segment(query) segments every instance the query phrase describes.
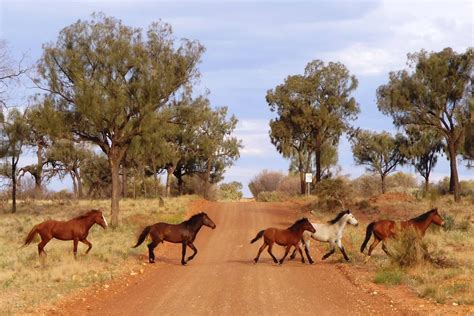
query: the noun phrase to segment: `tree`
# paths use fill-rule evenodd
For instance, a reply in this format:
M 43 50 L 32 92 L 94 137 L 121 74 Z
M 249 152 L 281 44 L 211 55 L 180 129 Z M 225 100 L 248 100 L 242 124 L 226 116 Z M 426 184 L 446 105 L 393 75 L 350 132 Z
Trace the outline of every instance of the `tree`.
M 424 132 L 410 127 L 407 131 L 407 137 L 402 140 L 401 150 L 404 156 L 411 161 L 411 163 L 424 179 L 425 183 L 424 188 L 426 194 L 429 189 L 429 181 L 430 175 L 436 164 L 437 163 L 438 155 L 444 148 L 442 141 L 436 133 L 432 131 L 426 131 Z
M 272 112 L 276 112 L 278 117 L 270 121 L 271 132 L 270 137 L 272 142 L 284 157 L 297 157 L 297 164 L 300 175 L 301 193 L 305 193 L 304 173 L 309 171 L 311 153 L 314 153 L 316 172 L 315 177 L 317 182 L 321 180 L 322 174 L 322 165 L 323 149 L 338 145 L 340 135 L 350 127 L 348 123 L 356 118 L 360 108 L 351 93 L 357 88 L 358 82 L 355 76 L 351 76 L 344 64 L 331 62 L 326 65 L 321 60 L 314 60 L 306 66 L 304 75 L 295 75 L 287 77 L 284 83 L 267 92 L 266 100 Z
M 404 157 L 400 150 L 401 140 L 401 135 L 399 134 L 394 138 L 388 132 L 377 133 L 363 130 L 359 130 L 354 133 L 350 140 L 352 150 L 356 164 L 362 165 L 366 165 L 366 169 L 370 172 L 376 173 L 380 176 L 381 182 L 381 189 L 382 193 L 386 193 L 385 180 L 387 175 L 395 170 L 398 165 L 404 162 Z
M 239 200 L 241 199 L 243 195 L 242 190 L 243 187 L 241 183 L 236 181 L 232 181 L 234 182 L 226 183 L 222 183 L 219 187 L 220 194 L 219 194 L 221 199 L 226 200 Z
M 470 160 L 474 160 L 474 117 L 472 113 L 474 112 L 474 96 L 472 96 L 470 100 L 470 104 L 468 114 L 466 118 L 467 121 L 465 129 L 465 135 L 464 150 L 463 155 L 465 159 Z M 472 167 L 473 166 L 469 163 L 468 162 L 468 167 Z
M 29 135 L 29 130 L 23 113 L 21 113 L 18 109 L 14 108 L 9 111 L 6 119 L 2 123 L 2 129 L 3 133 L 1 141 L 0 156 L 3 158 L 10 158 L 9 162 L 7 161 L 2 169 L 5 173 L 2 175 L 8 177 L 11 181 L 12 193 L 12 213 L 16 213 L 16 196 L 17 190 L 18 168 L 18 163 L 19 159 Z
M 460 147 L 463 142 L 469 103 L 473 88 L 474 49 L 470 48 L 464 53 L 458 54 L 449 47 L 439 52 L 428 52 L 423 50 L 417 53 L 408 55 L 408 61 L 412 71 L 404 70 L 389 73 L 389 83 L 379 87 L 377 91 L 377 99 L 379 110 L 392 117 L 397 127 L 415 126 L 423 130 L 433 130 L 443 136 L 450 165 L 450 191 L 454 196 L 455 201 L 460 201 L 460 191 L 456 157 L 460 152 Z
M 183 86 L 191 83 L 199 74 L 197 67 L 204 49 L 199 43 L 187 40 L 176 43 L 169 25 L 159 22 L 152 23 L 144 36 L 142 29 L 124 26 L 120 20 L 95 13 L 90 21 L 79 21 L 65 28 L 60 32 L 57 42 L 46 44 L 38 69 L 42 80 L 37 81 L 38 86 L 50 94 L 56 108 L 63 116 L 65 125 L 68 126 L 76 139 L 91 142 L 100 147 L 107 157 L 112 179 L 111 214 L 111 225 L 116 228 L 119 218 L 120 181 L 119 174 L 120 167 L 133 139 L 143 133 L 143 128 L 149 124 L 154 112 L 164 107 Z

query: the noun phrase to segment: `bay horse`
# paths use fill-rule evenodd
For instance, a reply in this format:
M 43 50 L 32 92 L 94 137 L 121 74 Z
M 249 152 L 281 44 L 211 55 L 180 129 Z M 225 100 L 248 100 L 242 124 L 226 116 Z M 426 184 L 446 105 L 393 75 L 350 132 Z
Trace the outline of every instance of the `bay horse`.
M 424 213 L 419 216 L 406 221 L 401 221 L 398 226 L 395 221 L 389 220 L 383 220 L 372 222 L 367 226 L 365 239 L 362 244 L 360 250 L 363 253 L 366 246 L 372 234 L 374 237 L 374 242 L 369 246 L 368 256 L 370 257 L 375 247 L 382 241 L 382 248 L 386 254 L 390 256 L 389 252 L 384 243 L 387 238 L 392 238 L 396 237 L 399 229 L 405 230 L 413 227 L 414 229 L 420 237 L 424 236 L 427 229 L 433 223 L 439 226 L 444 226 L 443 218 L 439 215 L 437 207 Z
M 294 246 L 300 252 L 302 259 L 302 263 L 305 263 L 302 251 L 299 245 L 303 232 L 307 230 L 313 233 L 316 231 L 307 218 L 302 218 L 286 229 L 269 228 L 259 231 L 254 239 L 249 243 L 253 243 L 263 237 L 264 239 L 264 243 L 260 248 L 257 255 L 254 260 L 256 264 L 258 261 L 261 253 L 268 245 L 268 252 L 271 256 L 274 262 L 275 263 L 282 264 L 289 252 L 291 247 Z M 285 246 L 286 248 L 284 256 L 278 261 L 272 252 L 273 244 L 276 243 L 281 246 Z
M 38 253 L 41 258 L 42 253 L 46 255 L 44 248 L 49 241 L 54 238 L 65 241 L 68 240 L 73 240 L 74 249 L 73 247 L 75 259 L 77 256 L 77 249 L 79 241 L 89 246 L 85 253 L 86 255 L 91 250 L 92 244 L 87 239 L 90 228 L 96 223 L 105 229 L 108 225 L 104 216 L 100 210 L 91 210 L 83 214 L 67 221 L 48 220 L 34 226 L 26 238 L 23 247 L 29 245 L 37 234 L 41 236 L 41 241 L 38 245 Z
M 161 222 L 145 227 L 140 235 L 136 244 L 133 248 L 135 248 L 142 244 L 142 243 L 149 234 L 152 240 L 148 245 L 149 255 L 149 263 L 155 263 L 155 258 L 154 249 L 160 243 L 167 241 L 173 243 L 182 243 L 182 255 L 181 264 L 184 265 L 195 257 L 198 251 L 193 243 L 198 232 L 199 232 L 203 225 L 215 229 L 216 227 L 215 223 L 210 219 L 206 213 L 202 212 L 192 216 L 187 220 L 179 224 L 170 224 Z M 193 254 L 185 260 L 187 246 L 193 250 Z
M 321 242 L 326 242 L 330 244 L 331 250 L 322 257 L 322 260 L 325 260 L 335 252 L 337 246 L 343 255 L 345 260 L 349 262 L 349 259 L 342 244 L 342 237 L 344 229 L 347 223 L 354 226 L 358 226 L 358 222 L 349 209 L 341 212 L 333 219 L 325 223 L 311 223 L 316 230 L 316 232 L 311 234 L 311 232 L 305 231 L 302 236 L 302 243 L 304 243 L 305 248 L 305 252 L 310 263 L 313 264 L 314 262 L 310 255 L 309 250 L 311 239 Z M 296 254 L 296 248 L 291 256 L 290 260 L 295 258 Z

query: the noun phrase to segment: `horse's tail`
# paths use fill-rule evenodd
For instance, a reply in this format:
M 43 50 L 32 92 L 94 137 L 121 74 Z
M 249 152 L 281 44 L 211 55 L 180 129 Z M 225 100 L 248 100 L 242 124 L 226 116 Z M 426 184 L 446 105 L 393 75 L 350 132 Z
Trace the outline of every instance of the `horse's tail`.
M 262 238 L 263 234 L 264 234 L 265 230 L 260 230 L 262 231 L 259 231 L 255 238 L 251 240 L 250 244 L 251 243 L 252 243 L 256 242 L 258 239 Z
M 24 244 L 20 247 L 24 247 L 29 245 L 32 241 L 38 232 L 38 225 L 35 225 L 29 233 L 26 238 Z
M 367 226 L 366 231 L 366 235 L 364 240 L 361 246 L 360 250 L 363 254 L 363 252 L 373 232 L 373 229 L 375 222 L 372 222 Z
M 137 242 L 135 246 L 131 247 L 134 248 L 135 248 L 142 244 L 144 240 L 145 240 L 149 233 L 152 227 L 151 225 L 146 227 L 145 227 L 141 234 L 140 235 Z

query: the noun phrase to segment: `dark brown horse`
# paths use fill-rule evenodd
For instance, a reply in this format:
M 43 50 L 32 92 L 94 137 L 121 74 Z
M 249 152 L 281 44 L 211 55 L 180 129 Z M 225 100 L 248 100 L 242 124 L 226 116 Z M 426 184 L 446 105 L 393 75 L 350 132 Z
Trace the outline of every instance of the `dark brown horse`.
M 444 226 L 444 222 L 442 218 L 439 214 L 437 208 L 435 208 L 419 216 L 406 221 L 401 221 L 398 226 L 395 221 L 389 220 L 382 220 L 370 223 L 367 227 L 365 239 L 361 246 L 360 251 L 363 252 L 372 234 L 374 235 L 374 240 L 370 247 L 369 246 L 368 256 L 371 256 L 372 252 L 377 245 L 382 241 L 382 248 L 387 255 L 390 255 L 385 245 L 384 241 L 388 238 L 396 237 L 399 230 L 405 230 L 413 227 L 420 237 L 423 237 L 430 224 L 433 223 L 440 226 Z
M 283 263 L 291 248 L 293 246 L 298 250 L 302 258 L 302 262 L 305 262 L 299 243 L 302 237 L 303 232 L 307 230 L 314 234 L 316 230 L 307 218 L 302 218 L 294 223 L 293 225 L 286 229 L 268 228 L 264 230 L 261 230 L 251 242 L 252 243 L 263 237 L 264 239 L 264 244 L 260 248 L 254 262 L 257 263 L 261 253 L 268 245 L 268 252 L 271 256 L 274 262 L 281 264 Z M 286 247 L 284 256 L 278 261 L 272 252 L 273 244 L 275 243 Z
M 155 263 L 155 259 L 154 250 L 156 246 L 164 241 L 167 241 L 173 243 L 182 243 L 182 255 L 181 264 L 184 265 L 195 257 L 198 251 L 197 250 L 193 243 L 197 234 L 203 225 L 215 229 L 216 226 L 206 213 L 202 212 L 194 215 L 186 221 L 179 224 L 170 224 L 161 222 L 145 227 L 138 239 L 137 244 L 132 248 L 135 248 L 142 244 L 145 239 L 149 234 L 152 240 L 148 245 L 149 253 L 149 263 Z M 186 250 L 187 245 L 195 252 L 185 260 Z
M 48 220 L 34 226 L 28 235 L 23 246 L 29 245 L 37 234 L 41 236 L 41 241 L 38 245 L 38 252 L 40 257 L 42 253 L 47 254 L 44 250 L 45 245 L 53 238 L 61 240 L 73 240 L 74 246 L 74 257 L 77 257 L 77 249 L 79 241 L 89 246 L 86 251 L 86 255 L 91 249 L 92 245 L 87 239 L 90 228 L 95 224 L 101 225 L 104 229 L 108 226 L 106 220 L 101 211 L 97 210 L 91 210 L 84 214 L 67 221 Z

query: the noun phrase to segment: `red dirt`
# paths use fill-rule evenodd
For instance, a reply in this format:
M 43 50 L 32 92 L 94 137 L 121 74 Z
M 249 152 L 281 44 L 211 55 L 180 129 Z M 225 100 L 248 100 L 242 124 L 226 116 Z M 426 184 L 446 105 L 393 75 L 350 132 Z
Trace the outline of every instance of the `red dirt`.
M 156 249 L 157 263 L 152 265 L 146 263 L 146 246 L 142 246 L 144 255 L 141 273 L 123 278 L 118 281 L 82 292 L 70 299 L 63 301 L 53 310 L 47 310 L 47 314 L 76 315 L 212 315 L 230 314 L 237 315 L 273 314 L 304 315 L 378 314 L 449 313 L 467 313 L 463 307 L 456 309 L 438 306 L 416 297 L 405 287 L 388 288 L 365 282 L 363 276 L 365 271 L 351 265 L 335 263 L 339 259 L 334 257 L 325 262 L 317 261 L 315 265 L 303 264 L 299 261 L 286 262 L 281 266 L 274 265 L 267 252 L 262 253 L 260 262 L 255 265 L 252 261 L 260 245 L 260 241 L 255 244 L 248 244 L 259 230 L 268 227 L 287 227 L 301 214 L 285 203 L 229 203 L 195 204 L 192 210 L 205 209 L 218 227 L 214 230 L 204 227 L 194 243 L 200 252 L 186 267 L 180 265 L 181 246 L 177 245 L 160 246 Z M 278 258 L 284 253 L 282 247 L 275 247 L 274 251 Z M 314 258 L 319 258 L 320 250 L 316 254 L 313 247 Z

